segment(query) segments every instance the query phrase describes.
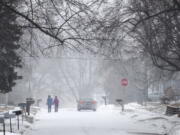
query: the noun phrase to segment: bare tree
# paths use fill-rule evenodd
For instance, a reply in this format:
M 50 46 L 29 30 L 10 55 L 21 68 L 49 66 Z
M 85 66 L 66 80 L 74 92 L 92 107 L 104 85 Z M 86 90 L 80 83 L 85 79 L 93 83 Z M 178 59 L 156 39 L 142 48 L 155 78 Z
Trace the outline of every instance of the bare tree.
M 18 3 L 17 8 L 11 8 L 14 6 L 3 0 L 0 3 L 0 5 L 19 16 L 19 27 L 23 28 L 27 32 L 29 32 L 31 36 L 37 40 L 40 37 L 35 34 L 40 33 L 40 32 L 44 34 L 41 41 L 49 39 L 54 42 L 48 42 L 48 46 L 43 46 L 38 44 L 38 48 L 43 54 L 47 50 L 59 46 L 61 46 L 78 51 L 81 51 L 82 47 L 88 49 L 90 45 L 93 45 L 88 43 L 96 39 L 91 32 L 91 28 L 94 24 L 93 25 L 93 20 L 95 20 L 97 12 L 92 9 L 94 9 L 102 4 L 104 0 L 93 0 L 86 2 L 87 1 L 66 0 L 68 1 L 50 0 L 26 0 Z M 26 47 L 22 47 L 24 51 L 28 51 Z M 33 43 L 32 41 L 27 45 L 32 45 Z M 32 36 L 32 34 L 36 35 L 37 36 Z
M 130 0 L 126 3 L 122 1 L 115 1 L 114 6 L 110 7 L 106 14 L 109 17 L 103 25 L 103 30 L 111 37 L 115 32 L 116 38 L 121 39 L 121 34 L 119 37 L 119 33 L 125 33 L 129 36 L 133 38 L 141 47 L 144 52 L 148 53 L 152 60 L 155 66 L 159 67 L 160 69 L 172 71 L 180 71 L 180 45 L 179 47 L 180 41 L 180 32 L 179 34 L 180 28 L 180 0 L 141 0 L 133 1 L 135 0 Z

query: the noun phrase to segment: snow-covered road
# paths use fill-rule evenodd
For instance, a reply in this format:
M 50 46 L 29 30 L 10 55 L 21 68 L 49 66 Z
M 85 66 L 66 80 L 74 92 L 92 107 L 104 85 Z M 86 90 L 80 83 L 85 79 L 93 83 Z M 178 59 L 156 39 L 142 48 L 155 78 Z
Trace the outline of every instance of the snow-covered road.
M 149 113 L 147 114 L 143 112 L 141 113 L 132 111 L 134 110 L 128 110 L 125 112 L 121 113 L 119 109 L 112 109 L 106 108 L 108 109 L 100 109 L 96 112 L 88 111 L 83 111 L 79 112 L 74 109 L 62 109 L 57 113 L 51 112 L 53 113 L 47 113 L 47 111 L 43 110 L 37 115 L 37 119 L 31 131 L 28 135 L 131 135 L 136 133 L 134 132 L 140 132 L 135 134 L 139 134 L 146 133 L 153 133 L 162 134 L 168 129 L 166 128 L 170 126 L 169 124 L 165 118 L 160 118 L 156 116 L 159 120 L 157 121 L 151 121 L 151 119 L 147 119 L 154 117 L 154 114 Z

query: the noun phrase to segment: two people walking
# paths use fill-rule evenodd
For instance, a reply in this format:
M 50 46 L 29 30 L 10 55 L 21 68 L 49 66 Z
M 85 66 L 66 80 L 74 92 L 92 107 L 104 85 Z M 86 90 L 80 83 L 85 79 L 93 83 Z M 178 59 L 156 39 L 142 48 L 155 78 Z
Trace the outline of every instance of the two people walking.
M 50 113 L 52 108 L 52 105 L 54 105 L 54 111 L 57 112 L 58 112 L 59 104 L 59 100 L 57 96 L 56 95 L 54 99 L 49 95 L 47 99 L 48 112 Z

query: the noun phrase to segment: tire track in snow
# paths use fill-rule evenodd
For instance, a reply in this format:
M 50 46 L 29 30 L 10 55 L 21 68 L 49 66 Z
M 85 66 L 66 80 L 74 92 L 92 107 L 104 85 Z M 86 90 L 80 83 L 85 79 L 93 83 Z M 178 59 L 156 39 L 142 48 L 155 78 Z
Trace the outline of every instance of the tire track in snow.
M 85 135 L 90 135 L 87 128 L 83 127 L 81 127 L 81 129 Z

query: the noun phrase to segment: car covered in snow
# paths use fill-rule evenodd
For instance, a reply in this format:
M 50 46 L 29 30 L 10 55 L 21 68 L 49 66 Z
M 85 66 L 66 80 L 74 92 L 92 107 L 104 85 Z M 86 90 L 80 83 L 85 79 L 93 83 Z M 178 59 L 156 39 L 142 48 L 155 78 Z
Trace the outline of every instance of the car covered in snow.
M 82 98 L 80 99 L 79 100 L 77 105 L 77 109 L 78 111 L 85 110 L 91 110 L 96 111 L 97 105 L 97 101 L 93 100 L 95 99 L 89 98 Z

